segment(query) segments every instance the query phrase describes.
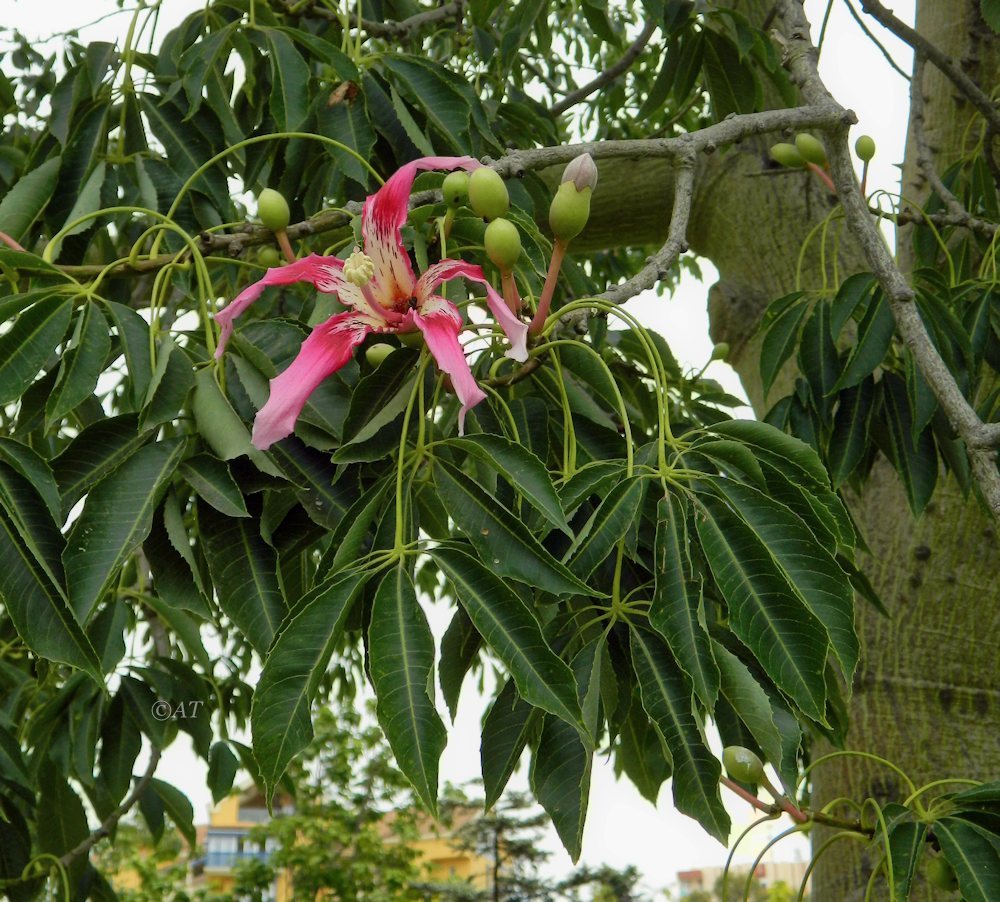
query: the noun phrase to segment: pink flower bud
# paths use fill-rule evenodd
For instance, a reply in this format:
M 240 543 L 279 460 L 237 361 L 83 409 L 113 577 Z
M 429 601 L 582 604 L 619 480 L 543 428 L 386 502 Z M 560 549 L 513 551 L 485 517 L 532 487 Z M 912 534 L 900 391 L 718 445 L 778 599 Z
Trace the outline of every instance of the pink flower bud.
M 596 188 L 598 180 L 598 171 L 596 165 L 589 153 L 583 153 L 572 160 L 567 166 L 562 176 L 561 183 L 572 181 L 579 192 L 588 187 L 592 191 Z

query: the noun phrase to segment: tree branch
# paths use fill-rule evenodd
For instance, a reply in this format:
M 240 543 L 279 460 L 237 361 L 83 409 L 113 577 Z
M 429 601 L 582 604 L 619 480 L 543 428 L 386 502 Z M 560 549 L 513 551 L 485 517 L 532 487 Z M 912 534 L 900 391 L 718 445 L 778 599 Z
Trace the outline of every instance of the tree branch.
M 996 464 L 996 441 L 1000 436 L 1000 426 L 984 424 L 966 399 L 931 340 L 914 302 L 915 293 L 898 268 L 861 195 L 848 148 L 846 127 L 840 122 L 824 129 L 828 138 L 826 145 L 831 171 L 849 228 L 859 243 L 889 303 L 898 331 L 956 432 L 966 444 L 972 468 L 985 500 L 994 517 L 1000 520 L 1000 472 Z M 816 64 L 816 51 L 809 38 L 810 29 L 799 0 L 780 0 L 780 14 L 787 34 L 775 36 L 785 46 L 785 65 L 807 101 L 814 104 L 836 103 L 819 76 Z
M 634 42 L 629 46 L 618 61 L 585 85 L 572 92 L 551 107 L 550 115 L 554 117 L 558 116 L 591 94 L 614 81 L 617 77 L 629 69 L 646 45 L 658 26 L 656 20 L 650 19 Z
M 361 18 L 361 29 L 370 36 L 393 40 L 399 40 L 410 36 L 427 26 L 451 19 L 462 19 L 467 0 L 452 0 L 440 6 L 418 13 L 398 21 L 391 20 L 380 22 Z M 305 7 L 311 14 L 336 22 L 342 22 L 342 17 L 333 10 L 314 2 L 309 2 Z M 300 14 L 304 11 L 299 4 L 285 0 L 287 12 Z M 357 13 L 352 13 L 347 18 L 351 28 L 357 21 Z
M 878 0 L 861 0 L 862 9 L 895 35 L 934 64 L 967 98 L 982 114 L 994 131 L 1000 132 L 1000 112 L 991 100 L 947 54 L 918 32 L 898 18 Z

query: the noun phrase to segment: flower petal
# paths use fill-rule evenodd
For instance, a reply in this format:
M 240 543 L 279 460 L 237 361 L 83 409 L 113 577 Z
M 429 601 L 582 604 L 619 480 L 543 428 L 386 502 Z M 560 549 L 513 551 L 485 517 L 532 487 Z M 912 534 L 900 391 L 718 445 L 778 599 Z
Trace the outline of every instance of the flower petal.
M 248 287 L 214 317 L 221 327 L 220 341 L 215 353 L 216 358 L 220 358 L 233 331 L 233 320 L 242 314 L 263 292 L 269 286 L 290 284 L 302 281 L 309 282 L 319 290 L 328 293 L 342 292 L 345 287 L 355 290 L 357 296 L 363 300 L 357 288 L 344 280 L 341 275 L 343 261 L 335 257 L 326 257 L 314 254 L 286 265 L 268 269 L 262 278 Z M 343 292 L 341 298 L 344 303 L 355 305 L 354 295 L 344 296 L 348 292 Z
M 346 364 L 353 354 L 354 349 L 372 329 L 373 318 L 351 312 L 343 312 L 315 327 L 303 343 L 297 356 L 283 372 L 271 380 L 269 399 L 256 415 L 252 435 L 253 446 L 265 451 L 273 443 L 291 434 L 297 419 L 308 398 L 323 380 Z
M 416 280 L 401 238 L 401 227 L 406 223 L 411 187 L 418 171 L 432 169 L 477 169 L 482 165 L 472 157 L 425 157 L 406 164 L 396 171 L 375 194 L 366 199 L 363 212 L 362 231 L 365 242 L 365 252 L 375 263 L 375 294 L 381 304 L 389 307 L 412 296 Z
M 413 322 L 422 332 L 428 347 L 440 370 L 450 376 L 456 394 L 462 404 L 458 419 L 460 435 L 464 432 L 464 422 L 467 411 L 484 399 L 486 395 L 476 382 L 458 339 L 463 323 L 461 315 L 456 307 L 445 299 L 436 296 L 427 299 L 419 311 L 412 311 Z
M 510 348 L 505 355 L 521 362 L 527 360 L 526 340 L 529 327 L 515 315 L 487 280 L 480 266 L 449 259 L 445 259 L 431 266 L 421 275 L 415 290 L 416 299 L 420 305 L 441 282 L 460 276 L 484 284 L 487 294 L 487 304 L 495 319 L 500 325 L 510 341 Z

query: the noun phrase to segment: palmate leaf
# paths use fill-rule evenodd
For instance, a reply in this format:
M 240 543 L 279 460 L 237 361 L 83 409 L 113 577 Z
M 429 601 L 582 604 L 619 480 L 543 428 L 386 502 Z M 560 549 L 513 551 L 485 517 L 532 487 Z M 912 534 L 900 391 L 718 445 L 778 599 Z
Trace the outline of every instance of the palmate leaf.
M 731 480 L 706 477 L 705 484 L 720 497 L 727 501 L 765 545 L 789 586 L 825 627 L 849 686 L 858 661 L 859 643 L 854 626 L 853 590 L 848 576 L 815 537 L 805 524 L 789 510 L 763 493 Z
M 368 633 L 371 678 L 376 692 L 378 719 L 400 768 L 413 785 L 425 807 L 436 816 L 439 760 L 445 746 L 447 735 L 429 691 L 433 688 L 434 640 L 409 574 L 401 563 L 384 577 L 375 596 Z
M 576 594 L 593 595 L 597 593 L 552 556 L 535 538 L 523 523 L 497 500 L 489 495 L 470 477 L 462 471 L 438 459 L 435 474 L 436 484 L 449 513 L 482 557 L 491 562 L 495 573 L 516 579 L 556 595 Z
M 152 526 L 153 513 L 185 451 L 185 439 L 170 439 L 141 448 L 109 476 L 91 490 L 83 511 L 70 532 L 63 558 L 67 576 L 67 587 L 72 608 L 82 623 L 88 620 L 122 565 L 148 535 Z
M 1000 897 L 1000 838 L 976 825 L 958 818 L 945 817 L 934 823 L 933 829 L 946 859 L 955 871 L 963 898 L 969 902 L 993 902 Z
M 19 315 L 12 328 L 0 337 L 0 404 L 16 400 L 33 381 L 63 337 L 69 324 L 73 309 L 71 300 L 63 294 L 47 295 Z
M 514 681 L 520 696 L 530 703 L 562 719 L 572 726 L 582 728 L 581 712 L 572 671 L 549 647 L 533 614 L 494 571 L 478 560 L 456 547 L 442 545 L 431 550 L 431 555 L 455 586 L 456 594 L 484 641 L 505 664 Z
M 63 356 L 56 385 L 46 404 L 46 420 L 49 425 L 53 424 L 88 398 L 93 392 L 111 349 L 111 341 L 107 324 L 97 302 L 88 301 L 80 314 L 73 345 Z
M 698 820 L 707 831 L 724 843 L 728 841 L 730 822 L 719 793 L 720 764 L 708 747 L 700 725 L 692 711 L 691 689 L 662 638 L 652 631 L 639 627 L 631 629 L 631 651 L 643 707 L 663 737 L 673 761 L 673 798 L 678 810 Z
M 642 478 L 633 478 L 618 484 L 604 499 L 583 528 L 566 554 L 565 560 L 572 572 L 582 580 L 587 580 L 600 563 L 607 557 L 633 524 L 638 513 L 646 484 Z
M 334 649 L 340 639 L 350 609 L 367 579 L 367 574 L 355 572 L 336 574 L 306 595 L 279 632 L 266 658 L 250 709 L 254 752 L 265 787 L 272 794 L 288 764 L 313 738 L 310 707 Z
M 924 851 L 927 825 L 913 820 L 903 820 L 891 825 L 889 833 L 888 850 L 890 854 L 894 885 L 894 896 L 892 902 L 905 902 L 910 896 L 910 890 L 916 871 L 918 863 Z M 884 813 L 888 816 L 888 806 Z
M 764 543 L 727 505 L 707 494 L 699 496 L 699 506 L 706 516 L 696 516 L 699 537 L 715 580 L 728 605 L 730 626 L 735 636 L 751 650 L 777 685 L 808 717 L 825 724 L 826 687 L 824 673 L 829 647 L 825 628 L 790 586 Z
M 665 638 L 678 664 L 691 680 L 696 694 L 705 706 L 711 710 L 719 691 L 719 669 L 715 661 L 706 625 L 701 592 L 692 575 L 689 555 L 687 525 L 683 503 L 677 495 L 659 500 L 657 507 L 657 522 L 654 553 L 654 591 L 649 612 L 649 624 Z

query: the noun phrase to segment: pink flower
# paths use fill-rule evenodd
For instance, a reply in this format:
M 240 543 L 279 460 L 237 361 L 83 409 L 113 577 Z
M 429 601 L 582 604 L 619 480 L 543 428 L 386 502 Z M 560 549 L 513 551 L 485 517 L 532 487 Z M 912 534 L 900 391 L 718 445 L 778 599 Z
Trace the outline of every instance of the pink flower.
M 461 433 L 466 412 L 486 396 L 475 381 L 458 339 L 464 321 L 455 305 L 433 292 L 442 283 L 462 276 L 485 285 L 488 306 L 511 342 L 507 355 L 519 361 L 527 359 L 526 340 L 527 326 L 516 317 L 486 279 L 479 266 L 444 258 L 416 278 L 401 239 L 401 229 L 407 218 L 410 191 L 417 171 L 428 169 L 474 169 L 482 165 L 470 157 L 428 157 L 405 164 L 376 193 L 365 200 L 362 223 L 364 255 L 356 253 L 346 260 L 313 255 L 284 266 L 269 269 L 262 279 L 247 288 L 215 317 L 222 329 L 216 357 L 221 357 L 233 329 L 233 322 L 270 286 L 307 281 L 323 292 L 337 294 L 341 303 L 353 309 L 336 315 L 315 327 L 290 365 L 270 382 L 270 396 L 255 418 L 251 442 L 261 451 L 290 434 L 310 394 L 330 375 L 349 362 L 356 347 L 370 332 L 393 333 L 420 330 L 440 370 L 449 375 L 462 406 L 458 418 Z

